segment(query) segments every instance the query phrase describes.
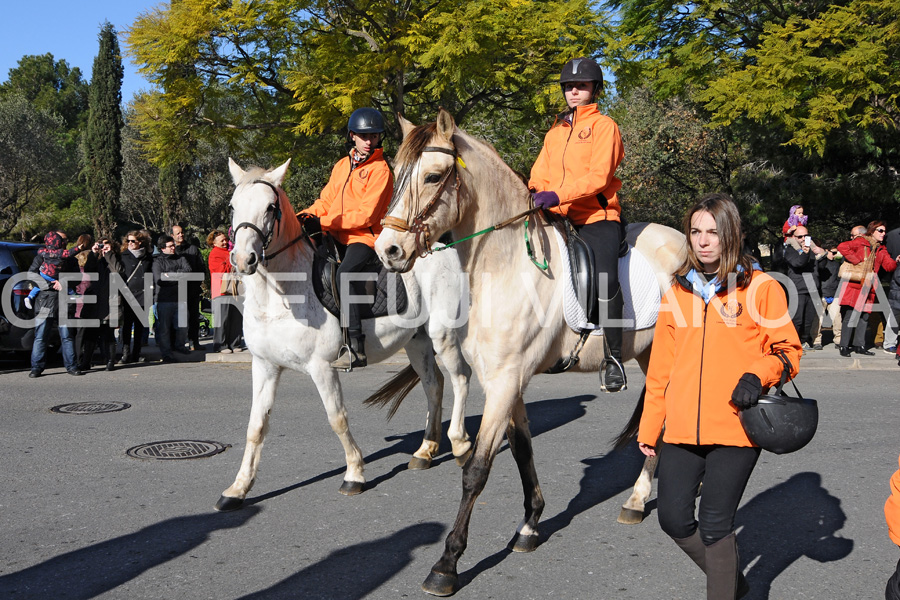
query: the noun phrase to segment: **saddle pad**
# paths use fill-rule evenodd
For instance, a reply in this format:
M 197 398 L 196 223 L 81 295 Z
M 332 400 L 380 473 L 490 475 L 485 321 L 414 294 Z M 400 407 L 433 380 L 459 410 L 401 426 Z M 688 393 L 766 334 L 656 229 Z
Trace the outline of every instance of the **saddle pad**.
M 651 264 L 636 248 L 630 247 L 626 255 L 618 259 L 619 283 L 624 296 L 624 312 L 623 317 L 627 324 L 623 329 L 630 330 L 645 329 L 654 326 L 657 318 L 661 301 L 661 294 L 658 281 Z M 592 330 L 590 335 L 602 335 L 602 328 L 595 324 L 589 323 L 583 309 L 578 301 L 572 280 L 567 247 L 565 240 L 558 228 L 553 227 L 562 260 L 564 303 L 564 313 L 566 322 L 573 331 L 580 332 L 585 329 Z
M 407 308 L 408 300 L 403 278 L 398 274 L 388 272 L 380 261 L 369 264 L 363 269 L 362 273 L 377 273 L 377 280 L 369 280 L 365 282 L 367 295 L 375 297 L 372 305 L 360 305 L 360 317 L 364 320 L 388 315 L 389 313 L 398 314 L 405 312 Z M 316 252 L 314 259 L 312 277 L 314 290 L 319 301 L 327 311 L 336 317 L 340 316 L 339 305 L 333 294 L 332 285 L 331 263 Z M 387 292 L 389 285 L 394 285 L 391 294 Z

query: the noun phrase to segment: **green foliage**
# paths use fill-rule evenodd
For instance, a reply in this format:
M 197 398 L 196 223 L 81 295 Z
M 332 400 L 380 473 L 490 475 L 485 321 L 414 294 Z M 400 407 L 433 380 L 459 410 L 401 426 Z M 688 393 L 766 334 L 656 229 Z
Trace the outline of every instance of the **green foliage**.
M 123 76 L 122 62 L 115 30 L 111 24 L 106 22 L 99 33 L 99 52 L 94 61 L 89 98 L 89 116 L 84 138 L 84 174 L 88 188 L 95 221 L 95 229 L 98 235 L 113 236 L 116 229 L 116 214 L 121 186 L 122 158 L 121 147 L 121 131 L 123 124 L 121 109 L 121 87 Z
M 70 68 L 65 60 L 55 61 L 53 55 L 48 53 L 40 56 L 28 55 L 19 59 L 17 67 L 10 70 L 9 79 L 0 85 L 0 98 L 13 94 L 22 94 L 36 109 L 57 114 L 63 119 L 67 129 L 72 130 L 85 126 L 88 107 L 88 84 L 83 81 L 79 67 Z
M 62 139 L 63 121 L 59 115 L 35 108 L 23 95 L 7 93 L 0 98 L 0 236 L 8 235 L 15 227 L 27 206 L 43 197 L 65 176 L 66 159 Z M 19 228 L 23 236 L 27 232 Z
M 531 116 L 544 115 L 558 95 L 554 77 L 563 63 L 573 56 L 596 53 L 602 46 L 605 25 L 587 0 L 508 1 L 494 0 L 439 0 L 429 3 L 399 3 L 386 0 L 358 1 L 273 0 L 263 3 L 184 0 L 143 13 L 127 34 L 128 51 L 158 90 L 135 99 L 135 124 L 145 134 L 144 149 L 156 164 L 185 160 L 184 140 L 216 139 L 238 157 L 293 157 L 304 163 L 306 158 L 323 156 L 318 135 L 341 132 L 352 109 L 371 104 L 386 113 L 393 138 L 400 139 L 393 114 L 401 111 L 414 120 L 433 116 L 440 105 L 448 109 L 461 125 L 472 114 L 494 114 L 510 110 Z

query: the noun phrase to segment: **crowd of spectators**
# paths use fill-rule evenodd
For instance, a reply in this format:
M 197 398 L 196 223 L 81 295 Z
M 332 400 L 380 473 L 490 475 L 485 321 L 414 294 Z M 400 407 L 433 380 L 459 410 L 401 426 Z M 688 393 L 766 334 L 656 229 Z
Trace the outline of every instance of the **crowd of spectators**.
M 98 364 L 107 370 L 114 370 L 116 366 L 149 362 L 142 350 L 149 344 L 151 322 L 155 340 L 162 362 L 178 362 L 178 356 L 205 350 L 200 341 L 201 304 L 207 271 L 198 243 L 187 239 L 183 227 L 175 225 L 152 241 L 154 236 L 146 230 L 130 230 L 119 243 L 108 237 L 101 237 L 95 242 L 91 234 L 84 234 L 70 247 L 65 232 L 53 230 L 44 235 L 44 247 L 39 250 L 29 270 L 40 278 L 25 300 L 25 306 L 34 310 L 35 326 L 30 378 L 40 377 L 47 365 L 47 349 L 54 331 L 58 332 L 64 367 L 70 375 L 81 375 Z M 240 351 L 244 350 L 239 309 L 240 297 L 232 298 L 228 309 L 214 312 L 214 351 Z M 220 296 L 221 270 L 231 270 L 227 258 L 227 235 L 214 231 L 218 234 L 215 247 L 225 254 L 224 266 L 210 258 L 214 281 L 210 290 L 213 296 Z

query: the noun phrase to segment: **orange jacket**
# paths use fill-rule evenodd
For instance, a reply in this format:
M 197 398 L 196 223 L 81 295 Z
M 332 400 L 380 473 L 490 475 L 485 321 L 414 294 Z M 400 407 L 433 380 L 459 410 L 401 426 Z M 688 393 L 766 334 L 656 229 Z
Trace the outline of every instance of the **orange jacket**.
M 892 540 L 895 544 L 900 545 L 900 469 L 893 474 L 890 482 L 891 490 L 891 495 L 888 499 L 885 505 L 885 514 L 889 529 L 889 533 Z
M 638 437 L 639 442 L 654 446 L 665 424 L 664 442 L 703 445 L 717 444 L 745 447 L 753 446 L 739 421 L 738 410 L 730 401 L 733 390 L 744 373 L 756 373 L 765 389 L 778 383 L 783 370 L 782 362 L 771 353 L 771 346 L 783 350 L 792 367 L 790 377 L 797 375 L 802 347 L 792 324 L 783 290 L 773 278 L 759 271 L 754 271 L 750 285 L 732 292 L 720 288 L 708 303 L 694 291 L 688 277 L 679 276 L 662 301 L 656 326 L 646 383 L 645 401 Z
M 383 157 L 383 149 L 377 149 L 362 163 L 351 170 L 351 160 L 348 156 L 339 161 L 333 169 L 329 180 L 315 203 L 299 214 L 308 213 L 319 217 L 322 230 L 331 234 L 340 244 L 362 243 L 374 248 L 375 239 L 382 229 L 381 222 L 386 213 L 392 195 L 393 177 L 389 167 Z
M 555 191 L 560 199 L 560 205 L 549 210 L 568 217 L 573 223 L 580 225 L 605 220 L 619 221 L 621 210 L 617 193 L 622 187 L 621 181 L 613 175 L 624 157 L 624 150 L 619 130 L 616 124 L 610 117 L 600 114 L 596 103 L 575 108 L 572 124 L 558 117 L 553 127 L 547 132 L 542 149 L 531 171 L 529 187 L 536 191 Z

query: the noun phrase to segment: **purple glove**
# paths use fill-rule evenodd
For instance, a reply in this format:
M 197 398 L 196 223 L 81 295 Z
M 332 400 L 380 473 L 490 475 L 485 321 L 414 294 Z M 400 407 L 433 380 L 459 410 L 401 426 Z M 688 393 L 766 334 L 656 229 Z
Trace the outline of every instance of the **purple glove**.
M 559 205 L 560 203 L 559 197 L 557 193 L 553 191 L 544 191 L 540 192 L 533 193 L 533 201 L 536 207 L 543 209 L 548 209 Z

